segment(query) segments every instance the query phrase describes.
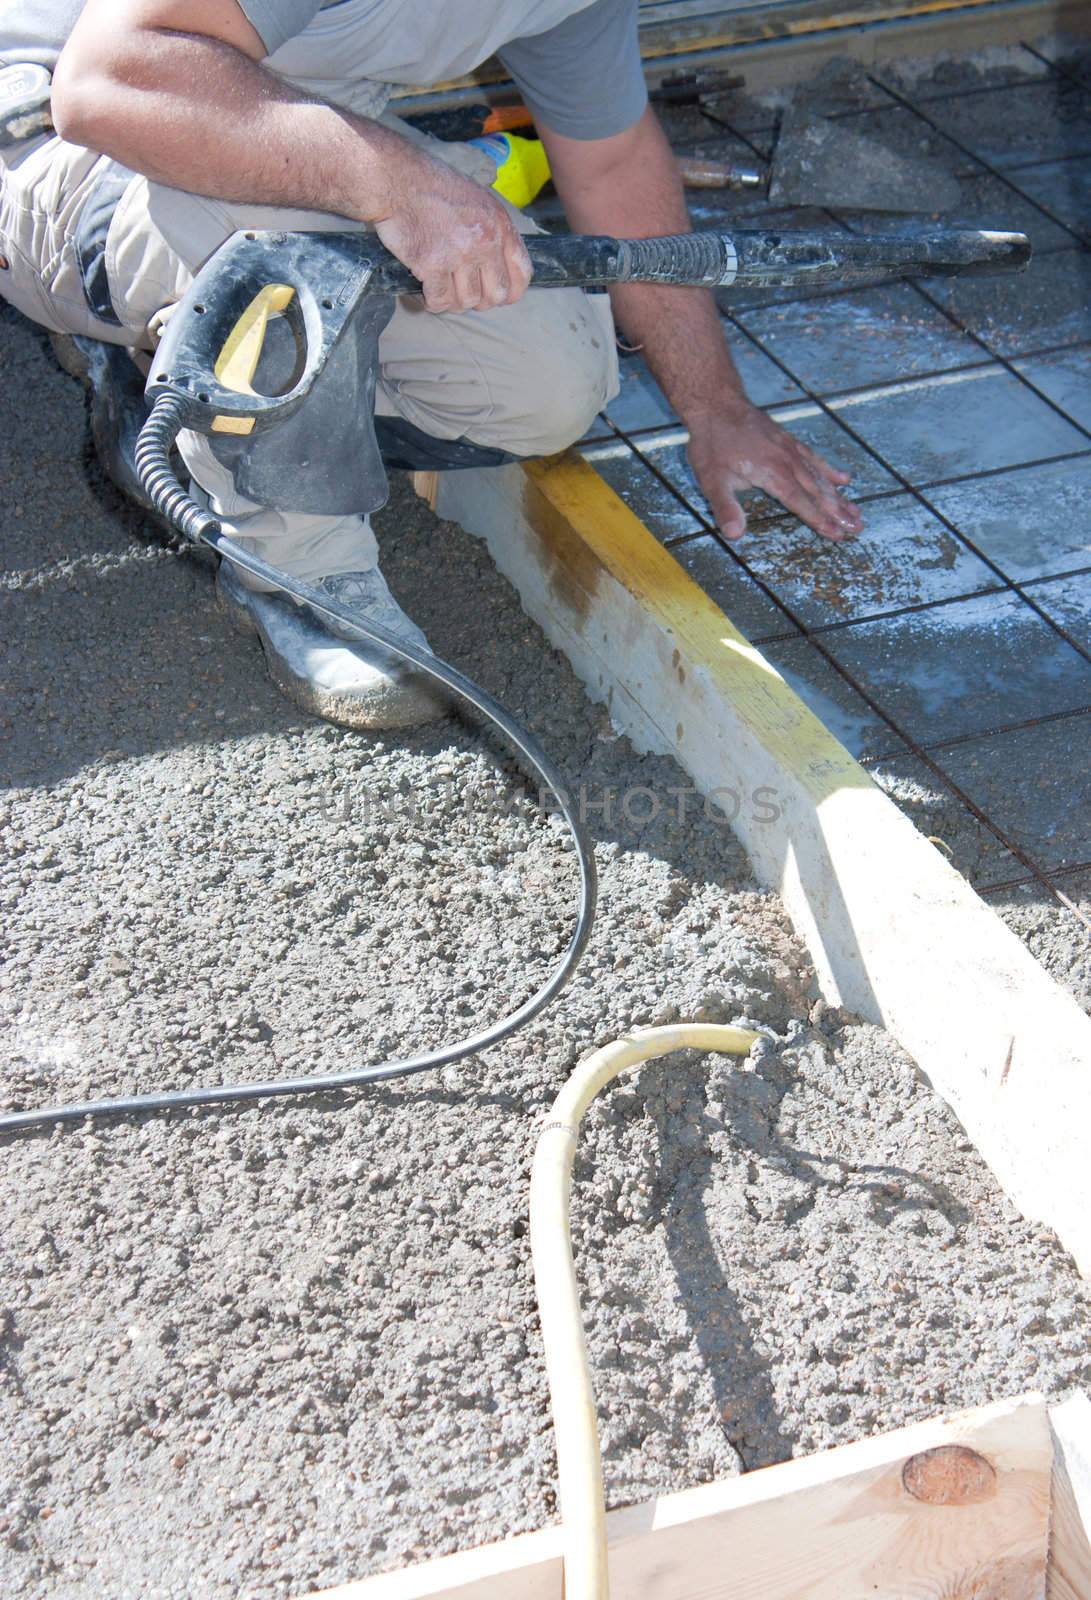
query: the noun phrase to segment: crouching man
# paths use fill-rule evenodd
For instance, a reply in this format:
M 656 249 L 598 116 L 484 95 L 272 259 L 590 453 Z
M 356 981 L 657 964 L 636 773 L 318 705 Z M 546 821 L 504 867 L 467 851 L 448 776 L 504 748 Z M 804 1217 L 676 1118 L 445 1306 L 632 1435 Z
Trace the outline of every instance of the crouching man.
M 725 534 L 737 538 L 746 526 L 736 491 L 754 484 L 768 490 L 824 537 L 835 539 L 860 527 L 857 510 L 838 492 L 848 480 L 746 401 L 711 294 L 698 289 L 626 284 L 600 296 L 573 289 L 527 290 L 531 269 L 521 237 L 535 226 L 491 191 L 494 163 L 475 146 L 430 140 L 385 112 L 391 84 L 429 85 L 461 74 L 498 53 L 533 112 L 570 225 L 578 231 L 634 236 L 684 231 L 690 224 L 671 151 L 648 103 L 637 41 L 636 0 L 465 0 L 456 7 L 418 0 L 86 0 L 27 0 L 0 16 L 0 65 L 35 62 L 51 71 L 52 126 L 0 151 L 0 292 L 26 315 L 58 333 L 83 336 L 100 412 L 120 429 L 126 392 L 139 404 L 140 374 L 129 354 L 152 351 L 164 319 L 205 260 L 237 228 L 371 228 L 423 283 L 424 300 L 401 299 L 381 339 L 376 414 L 378 439 L 391 465 L 432 469 L 498 463 L 556 452 L 576 440 L 618 389 L 613 315 L 643 354 L 689 432 L 691 465 Z M 218 578 L 220 598 L 240 624 L 258 631 L 275 679 L 307 709 L 357 727 L 405 726 L 436 715 L 439 707 L 420 678 L 380 649 L 332 633 L 281 595 L 261 592 L 225 563 Z M 393 598 L 379 569 L 376 541 L 368 518 L 288 511 L 246 500 L 204 438 L 184 433 L 179 443 L 193 482 L 248 547 L 354 609 L 423 644 L 424 636 Z

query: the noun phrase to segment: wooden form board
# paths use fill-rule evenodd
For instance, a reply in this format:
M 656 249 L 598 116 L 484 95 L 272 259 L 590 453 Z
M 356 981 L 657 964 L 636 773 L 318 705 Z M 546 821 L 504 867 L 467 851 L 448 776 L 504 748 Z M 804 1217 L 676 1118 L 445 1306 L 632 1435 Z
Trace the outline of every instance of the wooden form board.
M 995 0 L 991 3 L 963 5 L 945 11 L 900 4 L 864 17 L 845 6 L 814 27 L 814 13 L 801 10 L 798 28 L 789 18 L 784 32 L 735 29 L 701 45 L 682 39 L 661 46 L 652 29 L 641 35 L 646 76 L 653 85 L 669 74 L 713 67 L 743 74 L 749 93 L 794 84 L 832 60 L 850 58 L 869 68 L 939 50 L 977 49 L 1034 39 L 1045 33 L 1062 31 L 1086 34 L 1091 32 L 1091 9 L 1084 0 Z
M 772 39 L 797 38 L 824 32 L 840 32 L 903 19 L 932 17 L 947 12 L 982 11 L 1005 4 L 1005 0 L 793 0 L 781 0 L 777 3 L 749 6 L 737 11 L 728 8 L 715 15 L 690 15 L 680 11 L 677 17 L 658 19 L 653 11 L 642 17 L 641 51 L 646 61 L 729 46 L 744 46 Z
M 917 53 L 958 42 L 1012 39 L 1062 28 L 1087 32 L 1091 25 L 1085 0 L 755 0 L 740 7 L 718 7 L 703 0 L 679 0 L 678 4 L 641 7 L 640 39 L 647 77 L 653 82 L 666 74 L 704 64 L 745 71 L 749 88 L 798 74 L 798 50 L 818 51 L 818 57 L 848 54 L 868 62 L 904 52 L 907 27 Z M 430 109 L 453 98 L 488 99 L 502 87 L 507 95 L 516 93 L 505 67 L 492 57 L 470 73 L 423 88 L 407 85 L 395 88 L 392 101 L 416 111 Z M 769 74 L 758 63 L 769 47 L 792 56 L 795 64 Z
M 514 584 L 526 609 L 637 748 L 672 754 L 706 796 L 731 790 L 736 829 L 762 882 L 778 890 L 811 954 L 824 995 L 890 1030 L 949 1104 L 1012 1200 L 1029 1216 L 1054 1228 L 1085 1274 L 1091 1273 L 1091 1167 L 1085 1148 L 1091 1121 L 1091 1021 L 902 813 L 592 468 L 572 452 L 547 462 L 443 474 L 426 485 L 438 514 L 485 538 L 498 567 Z M 752 799 L 758 791 L 774 792 L 776 815 Z
M 1053 1450 L 1046 1406 L 1031 1396 L 924 1424 L 612 1513 L 608 1518 L 611 1600 L 1045 1600 Z M 554 1528 L 322 1592 L 309 1600 L 562 1600 L 561 1530 Z M 1055 1600 L 1072 1600 L 1067 1591 L 1054 1590 Z
M 1050 1556 L 1048 1565 L 1047 1600 L 1087 1600 L 1091 1595 L 1091 1400 L 1086 1393 L 1079 1393 L 1061 1405 L 1051 1409 L 1050 1418 L 1054 1447 Z

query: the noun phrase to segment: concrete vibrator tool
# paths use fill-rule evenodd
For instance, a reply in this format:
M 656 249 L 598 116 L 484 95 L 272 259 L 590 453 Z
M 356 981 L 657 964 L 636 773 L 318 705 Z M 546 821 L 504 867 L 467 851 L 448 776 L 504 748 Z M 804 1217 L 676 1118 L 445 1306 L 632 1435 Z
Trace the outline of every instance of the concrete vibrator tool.
M 208 262 L 169 321 L 148 380 L 145 395 L 151 410 L 141 468 L 146 491 L 181 532 L 200 538 L 208 519 L 181 492 L 156 445 L 183 426 L 206 434 L 220 458 L 233 469 L 237 490 L 257 503 L 318 513 L 370 513 L 386 502 L 387 484 L 373 419 L 380 335 L 393 312 L 395 296 L 420 290 L 418 280 L 371 234 L 360 232 L 247 232 L 234 234 Z M 531 286 L 601 288 L 630 281 L 695 286 L 724 290 L 862 282 L 886 275 L 954 275 L 1019 270 L 1029 262 L 1030 243 L 1021 232 L 907 228 L 881 236 L 760 231 L 704 232 L 631 240 L 589 236 L 531 236 L 524 239 L 533 267 Z M 261 362 L 268 365 L 258 394 L 253 383 Z M 280 349 L 265 352 L 271 335 Z
M 382 645 L 490 719 L 557 800 L 575 845 L 580 884 L 575 926 L 565 952 L 546 981 L 508 1016 L 468 1038 L 419 1055 L 333 1074 L 173 1090 L 0 1115 L 0 1131 L 103 1116 L 339 1090 L 430 1070 L 471 1056 L 508 1036 L 540 1012 L 564 987 L 588 942 L 595 909 L 596 879 L 591 844 L 561 773 L 543 749 L 492 696 L 457 669 L 248 551 L 183 487 L 173 464 L 172 447 L 182 428 L 204 433 L 245 497 L 286 510 L 347 514 L 375 512 L 387 498 L 387 477 L 373 422 L 379 339 L 399 295 L 420 291 L 418 280 L 371 234 L 358 232 L 236 232 L 208 261 L 170 317 L 144 391 L 150 410 L 135 451 L 140 482 L 149 501 L 178 530 L 314 612 Z M 1030 241 L 1018 231 L 907 227 L 880 236 L 783 231 L 710 231 L 632 240 L 582 236 L 532 236 L 524 239 L 534 268 L 531 286 L 596 288 L 637 281 L 720 289 L 866 283 L 885 276 L 978 274 L 1017 271 L 1030 261 Z

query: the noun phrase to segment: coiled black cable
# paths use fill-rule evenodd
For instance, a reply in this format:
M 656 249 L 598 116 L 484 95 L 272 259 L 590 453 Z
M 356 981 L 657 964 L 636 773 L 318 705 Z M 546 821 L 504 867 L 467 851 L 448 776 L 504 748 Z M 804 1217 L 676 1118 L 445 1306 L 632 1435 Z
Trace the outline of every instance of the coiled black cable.
M 498 729 L 553 794 L 575 845 L 580 883 L 575 926 L 567 948 L 549 978 L 515 1011 L 473 1036 L 423 1054 L 342 1072 L 250 1083 L 235 1083 L 101 1099 L 0 1115 L 0 1132 L 30 1129 L 101 1116 L 171 1110 L 348 1089 L 375 1082 L 411 1076 L 462 1060 L 504 1040 L 538 1015 L 568 982 L 590 938 L 597 897 L 597 877 L 590 839 L 567 790 L 562 772 L 534 739 L 493 696 L 453 666 L 385 628 L 363 618 L 329 596 L 250 553 L 222 532 L 221 522 L 188 495 L 172 470 L 170 452 L 183 421 L 181 403 L 172 395 L 158 397 L 135 447 L 139 478 L 157 510 L 189 539 L 208 545 L 221 556 L 330 619 L 344 623 L 403 658 L 476 709 Z

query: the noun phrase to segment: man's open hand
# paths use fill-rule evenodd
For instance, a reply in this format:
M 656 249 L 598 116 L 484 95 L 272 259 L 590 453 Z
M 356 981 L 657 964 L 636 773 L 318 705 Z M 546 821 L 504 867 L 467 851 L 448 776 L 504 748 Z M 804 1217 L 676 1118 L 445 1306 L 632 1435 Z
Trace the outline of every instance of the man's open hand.
M 524 293 L 533 274 L 529 256 L 510 215 L 495 195 L 436 159 L 407 143 L 391 185 L 388 215 L 375 223 L 380 240 L 421 280 L 426 306 L 432 312 L 482 310 L 513 303 Z
M 850 482 L 850 474 L 832 466 L 755 407 L 746 404 L 742 409 L 690 421 L 689 461 L 724 536 L 734 541 L 746 531 L 746 516 L 737 496 L 740 490 L 756 486 L 772 496 L 820 535 L 835 542 L 862 531 L 863 520 L 856 506 L 839 492 Z

